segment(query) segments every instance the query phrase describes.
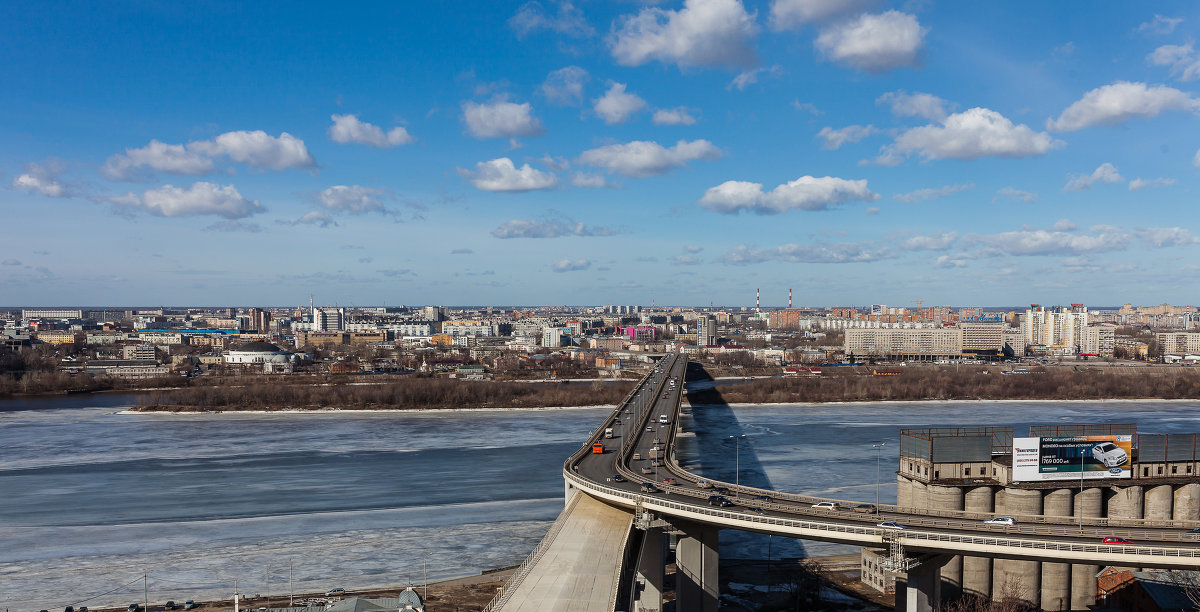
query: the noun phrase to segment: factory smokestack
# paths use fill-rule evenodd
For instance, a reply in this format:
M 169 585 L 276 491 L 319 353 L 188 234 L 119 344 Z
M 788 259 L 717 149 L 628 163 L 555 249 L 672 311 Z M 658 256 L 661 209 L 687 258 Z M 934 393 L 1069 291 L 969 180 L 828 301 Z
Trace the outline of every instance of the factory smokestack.
M 788 299 L 788 308 L 791 309 L 792 307 L 792 290 L 793 289 L 789 288 Z
M 760 291 L 757 287 L 756 290 L 756 304 L 755 311 L 758 312 L 760 311 Z

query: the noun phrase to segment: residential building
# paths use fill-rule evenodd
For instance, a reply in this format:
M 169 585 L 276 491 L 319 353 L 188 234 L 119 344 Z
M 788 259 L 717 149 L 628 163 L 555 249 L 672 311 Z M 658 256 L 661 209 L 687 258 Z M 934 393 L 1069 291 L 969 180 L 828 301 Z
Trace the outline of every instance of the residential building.
M 847 357 L 856 359 L 871 357 L 890 359 L 919 360 L 956 359 L 962 355 L 963 339 L 963 331 L 959 327 L 946 328 L 906 329 L 847 329 L 845 333 L 844 348 Z
M 715 346 L 717 343 L 717 325 L 715 317 L 711 315 L 702 315 L 697 317 L 696 323 L 697 337 L 697 346 L 703 347 L 710 346 Z
M 81 309 L 56 309 L 48 308 L 46 309 L 21 309 L 21 317 L 23 320 L 36 319 L 83 319 L 83 313 Z
M 1156 336 L 1161 353 L 1165 355 L 1177 355 L 1200 354 L 1200 333 L 1196 332 L 1171 332 L 1169 333 L 1157 333 Z

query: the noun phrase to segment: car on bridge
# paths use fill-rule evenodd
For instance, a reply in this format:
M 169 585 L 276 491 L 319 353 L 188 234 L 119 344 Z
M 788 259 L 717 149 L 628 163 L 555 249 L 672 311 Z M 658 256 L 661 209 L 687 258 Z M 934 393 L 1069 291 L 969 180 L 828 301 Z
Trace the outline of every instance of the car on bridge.
M 676 485 L 677 483 L 676 479 L 672 477 L 667 477 L 662 480 L 663 484 L 670 485 Z
M 829 501 L 819 502 L 820 503 L 813 504 L 809 507 L 816 509 L 833 510 L 839 510 L 839 505 L 835 502 Z
M 747 513 L 748 512 L 761 515 L 765 515 L 766 511 L 760 507 L 750 507 L 746 508 Z
M 1134 545 L 1134 542 L 1122 537 L 1112 536 L 1108 536 L 1103 538 L 1102 543 L 1106 544 L 1129 545 Z
M 652 474 L 655 472 L 654 468 L 653 468 L 649 466 L 642 466 L 640 469 L 642 474 Z
M 640 491 L 644 493 L 657 493 L 661 491 L 653 483 L 647 482 L 643 482 L 640 486 Z
M 853 506 L 851 509 L 856 512 L 863 513 L 873 513 L 877 512 L 877 507 L 873 504 L 864 503 Z
M 621 482 L 626 482 L 625 478 L 619 474 L 613 474 L 607 478 L 607 481 L 620 483 Z
M 995 525 L 1013 526 L 1017 523 L 1014 518 L 1010 516 L 996 516 L 996 517 L 983 521 L 984 524 Z
M 773 501 L 773 498 L 769 495 L 764 494 L 760 494 L 752 498 L 756 501 L 760 501 L 769 502 Z
M 723 486 L 718 486 L 713 489 L 717 494 L 726 495 L 730 493 L 730 488 Z
M 705 489 L 712 488 L 713 484 L 710 481 L 701 479 L 703 480 L 697 480 L 696 485 L 698 488 Z
M 887 521 L 881 522 L 876 525 L 878 528 L 896 530 L 903 530 L 907 528 L 903 525 L 893 521 Z
M 733 502 L 726 497 L 722 495 L 713 495 L 708 498 L 709 506 L 729 507 L 734 506 Z

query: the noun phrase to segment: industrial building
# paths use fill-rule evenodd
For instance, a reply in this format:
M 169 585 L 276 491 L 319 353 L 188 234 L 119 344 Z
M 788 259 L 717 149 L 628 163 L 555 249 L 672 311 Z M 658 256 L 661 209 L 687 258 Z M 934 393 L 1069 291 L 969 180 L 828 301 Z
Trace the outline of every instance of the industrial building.
M 982 519 L 998 515 L 1013 516 L 1018 523 L 1040 517 L 1066 517 L 1176 521 L 1200 521 L 1200 434 L 1139 434 L 1133 424 L 1030 426 L 1027 437 L 1015 437 L 1011 427 L 960 427 L 901 429 L 896 505 L 932 514 L 942 511 L 974 512 Z M 961 593 L 993 598 L 1014 595 L 1046 610 L 1085 609 L 1096 602 L 1099 566 L 962 556 L 954 558 L 942 568 L 942 594 L 950 599 Z M 887 591 L 895 578 L 877 562 L 888 552 L 867 550 L 863 552 L 865 582 Z

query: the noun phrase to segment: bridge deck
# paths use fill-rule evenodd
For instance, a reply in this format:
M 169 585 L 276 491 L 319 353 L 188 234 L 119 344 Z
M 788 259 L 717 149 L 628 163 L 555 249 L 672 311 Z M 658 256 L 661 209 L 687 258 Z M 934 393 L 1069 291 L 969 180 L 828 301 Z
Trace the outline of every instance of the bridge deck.
M 612 612 L 608 608 L 619 574 L 625 539 L 632 526 L 633 515 L 630 511 L 612 507 L 587 495 L 578 494 L 580 498 L 571 508 L 562 529 L 502 608 L 505 612 L 528 611 Z

